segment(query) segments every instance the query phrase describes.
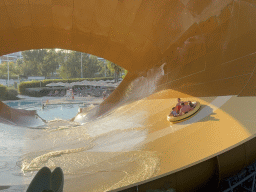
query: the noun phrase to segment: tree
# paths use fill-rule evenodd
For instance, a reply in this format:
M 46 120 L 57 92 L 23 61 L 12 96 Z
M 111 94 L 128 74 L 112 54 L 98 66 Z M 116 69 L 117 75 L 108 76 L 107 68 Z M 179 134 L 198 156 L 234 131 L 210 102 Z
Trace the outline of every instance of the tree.
M 118 83 L 118 80 L 120 76 L 121 72 L 121 71 L 124 69 L 114 63 L 110 61 L 105 62 L 107 63 L 107 67 L 108 69 L 109 75 L 114 77 L 116 83 L 117 81 Z
M 18 74 L 22 74 L 23 60 L 19 59 L 17 59 L 16 64 L 16 69 Z
M 99 66 L 98 72 L 101 77 L 109 76 L 111 75 L 107 75 L 107 72 L 108 70 L 106 66 L 106 63 L 102 61 L 98 61 L 98 68 Z M 105 74 L 106 72 L 106 76 Z
M 48 51 L 44 58 L 44 59 L 40 65 L 40 70 L 43 76 L 45 76 L 45 77 L 51 74 L 53 77 L 53 73 L 56 72 L 57 67 L 58 69 L 59 64 L 57 59 L 57 55 L 58 55 L 54 49 L 52 49 Z
M 71 51 L 68 55 L 67 60 L 62 63 L 60 70 L 60 76 L 63 78 L 77 78 L 81 77 L 81 54 L 79 52 Z
M 7 63 L 5 62 L 1 64 L 0 67 L 0 74 L 2 78 L 6 78 L 7 76 L 7 69 L 8 71 L 7 67 Z
M 124 79 L 128 72 L 127 70 L 123 69 L 122 68 L 122 72 L 123 76 L 122 74 L 122 79 Z
M 23 58 L 23 62 L 19 61 L 18 66 L 20 73 L 26 76 L 35 76 L 42 75 L 46 77 L 54 74 L 62 61 L 64 57 L 62 52 L 58 53 L 53 49 L 40 49 L 36 50 L 31 50 L 22 52 Z
M 84 78 L 93 78 L 97 76 L 105 76 L 105 72 L 107 77 L 115 77 L 115 81 L 117 82 L 123 69 L 114 63 L 108 61 L 105 63 L 98 60 L 97 57 L 92 55 L 90 57 L 88 54 L 74 51 L 70 51 L 50 49 L 40 49 L 36 50 L 31 50 L 22 52 L 23 60 L 18 59 L 16 63 L 10 65 L 10 70 L 12 74 L 16 75 L 33 76 L 37 76 L 42 75 L 46 77 L 52 75 L 56 72 L 63 78 L 81 78 L 81 53 L 82 55 L 82 72 Z M 2 65 L 0 69 L 0 75 L 6 75 L 7 71 L 6 65 Z
M 23 62 L 22 66 L 20 67 L 20 71 L 22 75 L 27 76 L 33 75 L 32 74 L 31 65 L 32 65 L 30 61 L 26 61 L 28 62 Z
M 98 64 L 99 62 L 96 56 L 92 56 L 92 54 L 89 58 L 88 55 L 85 61 L 85 70 L 83 72 L 83 76 L 87 78 L 91 78 L 95 77 L 95 72 L 96 74 L 99 70 L 99 64 Z
M 59 68 L 60 76 L 63 78 L 80 78 L 81 76 L 81 52 L 78 52 L 72 51 L 67 54 L 66 61 L 64 59 L 64 61 L 61 65 L 60 70 Z M 96 73 L 99 71 L 99 62 L 96 56 L 92 56 L 92 54 L 89 58 L 89 55 L 85 53 L 82 53 L 82 69 L 83 77 L 86 78 L 94 78 Z
M 46 73 L 41 70 L 44 68 L 41 66 L 44 66 L 44 58 L 47 54 L 47 50 L 45 49 L 38 49 L 36 50 L 32 50 L 24 51 L 22 52 L 24 69 L 24 75 L 29 76 L 27 75 L 35 76 L 42 75 L 42 72 L 44 73 Z
M 17 70 L 16 63 L 12 62 L 9 62 L 9 73 L 9 77 L 13 77 L 12 78 L 18 75 L 19 74 Z M 6 62 L 5 62 L 1 64 L 0 67 L 0 74 L 1 78 L 7 78 L 8 76 L 8 63 Z

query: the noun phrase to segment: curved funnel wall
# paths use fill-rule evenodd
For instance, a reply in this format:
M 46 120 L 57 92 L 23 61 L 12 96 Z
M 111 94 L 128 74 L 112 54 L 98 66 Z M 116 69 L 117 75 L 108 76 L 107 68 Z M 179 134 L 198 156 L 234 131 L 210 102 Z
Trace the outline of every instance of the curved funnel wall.
M 128 75 L 116 90 L 101 106 L 99 114 L 106 111 L 109 105 L 113 105 L 123 99 L 127 89 L 133 80 L 142 76 L 147 76 L 150 70 L 162 66 L 163 71 L 154 91 L 169 90 L 168 94 L 158 94 L 152 99 L 161 99 L 187 96 L 200 97 L 233 95 L 242 96 L 256 96 L 256 90 L 255 86 L 256 46 L 256 0 L 250 0 L 133 0 L 129 1 L 121 0 L 15 0 L 1 0 L 0 5 L 0 55 L 31 49 L 48 48 L 58 48 L 74 50 L 89 53 L 109 60 L 121 66 L 129 71 Z M 226 163 L 227 157 L 204 161 L 203 168 L 211 168 L 209 175 L 215 174 L 215 166 L 219 167 L 221 178 L 231 171 L 226 168 L 225 163 L 220 166 L 221 161 Z M 244 144 L 234 151 L 237 155 L 244 150 Z M 241 157 L 240 165 L 249 164 Z M 190 173 L 196 173 L 196 168 Z M 177 189 L 182 185 L 177 185 Z
M 165 75 L 159 85 L 159 89 L 170 89 L 195 96 L 232 95 L 246 96 L 255 95 L 254 80 L 255 54 L 256 42 L 255 33 L 256 23 L 255 0 L 207 0 L 203 1 L 197 0 L 163 0 L 159 1 L 153 0 L 139 0 L 133 1 L 113 0 L 109 1 L 81 0 L 66 0 L 62 1 L 54 0 L 5 0 L 0 2 L 0 43 L 0 55 L 6 54 L 18 51 L 41 48 L 56 48 L 70 49 L 93 54 L 110 60 L 125 68 L 131 73 L 139 75 L 155 66 L 159 66 L 166 62 L 164 70 Z

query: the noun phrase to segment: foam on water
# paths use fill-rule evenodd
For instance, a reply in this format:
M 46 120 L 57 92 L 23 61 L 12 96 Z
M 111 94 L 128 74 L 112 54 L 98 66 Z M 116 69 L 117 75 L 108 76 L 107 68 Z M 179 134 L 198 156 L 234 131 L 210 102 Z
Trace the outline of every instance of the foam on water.
M 23 157 L 22 169 L 24 172 L 37 170 L 44 165 L 53 168 L 61 163 L 67 165 L 67 159 L 71 158 L 72 160 L 80 165 L 79 169 L 89 166 L 88 165 L 80 162 L 80 156 L 78 159 L 74 159 L 74 153 L 79 153 L 83 156 L 87 156 L 85 152 L 106 152 L 110 153 L 117 152 L 124 152 L 136 150 L 132 148 L 137 145 L 145 139 L 147 132 L 142 125 L 134 120 L 141 117 L 146 113 L 139 114 L 139 113 L 129 117 L 125 116 L 113 118 L 116 116 L 108 116 L 104 119 L 103 117 L 83 125 L 80 125 L 76 122 L 72 122 L 64 120 L 54 120 L 46 124 L 47 129 L 40 134 L 40 138 L 32 141 L 28 141 L 27 145 L 33 146 L 35 147 L 30 147 L 31 151 L 28 156 Z M 75 166 L 73 170 L 69 167 L 67 173 L 72 174 L 76 173 Z M 43 154 L 37 154 L 40 149 Z M 36 143 L 39 145 L 34 145 Z M 47 153 L 42 152 L 47 151 Z
M 30 171 L 39 170 L 41 167 L 46 166 L 50 168 L 54 168 L 58 166 L 50 159 L 58 157 L 64 154 L 77 153 L 85 150 L 88 149 L 84 147 L 82 148 L 71 149 L 69 150 L 55 151 L 44 154 L 35 158 L 29 163 L 27 163 L 27 159 L 23 160 L 22 165 L 22 171 L 25 172 Z

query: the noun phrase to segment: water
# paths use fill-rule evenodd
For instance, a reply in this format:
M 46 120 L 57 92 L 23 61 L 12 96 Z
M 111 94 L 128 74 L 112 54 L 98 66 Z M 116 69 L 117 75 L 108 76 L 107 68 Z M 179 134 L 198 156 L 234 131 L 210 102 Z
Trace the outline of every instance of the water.
M 73 104 L 47 105 L 43 110 L 42 107 L 42 103 L 40 100 L 30 101 L 24 101 L 21 100 L 17 101 L 12 101 L 6 102 L 4 103 L 13 108 L 31 110 L 36 110 L 38 115 L 42 118 L 48 121 L 57 118 L 66 120 L 69 119 L 73 118 L 78 112 L 79 104 Z
M 47 125 L 51 125 L 52 122 L 58 122 L 63 124 L 65 121 L 70 119 L 76 115 L 78 110 L 79 105 L 64 105 L 48 106 L 43 109 L 40 101 L 13 101 L 9 102 L 4 102 L 11 107 L 19 109 L 37 110 L 38 115 L 49 122 L 48 123 L 39 127 L 32 129 L 25 127 L 15 126 L 3 124 L 0 124 L 0 179 L 0 186 L 7 185 L 20 185 L 25 184 L 30 182 L 32 177 L 35 173 L 24 174 L 20 168 L 19 164 L 21 160 L 22 155 L 26 154 L 27 152 L 31 152 L 30 148 L 26 145 L 28 141 L 36 141 L 34 145 L 43 148 L 36 143 L 38 138 L 47 131 L 44 130 L 47 129 Z M 62 126 L 60 124 L 58 128 Z M 54 129 L 54 127 L 51 128 Z
M 0 142 L 0 186 L 8 185 L 15 186 L 5 190 L 8 191 L 16 190 L 20 187 L 20 191 L 24 191 L 38 170 L 44 166 L 54 169 L 56 167 L 61 167 L 64 172 L 65 178 L 76 176 L 91 175 L 106 172 L 112 173 L 116 169 L 119 173 L 126 172 L 116 183 L 111 186 L 107 186 L 106 189 L 121 186 L 128 181 L 133 182 L 137 180 L 146 179 L 154 174 L 159 162 L 155 154 L 148 152 L 139 152 L 138 144 L 146 138 L 147 132 L 139 122 L 138 119 L 143 119 L 145 112 L 141 111 L 129 117 L 122 112 L 121 114 L 118 110 L 114 114 L 100 117 L 93 121 L 81 124 L 69 120 L 77 114 L 79 105 L 54 105 L 48 106 L 42 109 L 39 102 L 11 102 L 13 103 L 6 103 L 15 108 L 23 108 L 36 110 L 39 115 L 48 122 L 45 124 L 32 129 L 25 127 L 18 127 L 9 125 L 1 124 L 0 133 L 1 137 Z M 135 162 L 136 171 L 125 171 L 125 167 Z M 97 106 L 87 106 L 91 109 Z
M 5 191 L 17 191 L 17 186 L 24 186 L 19 191 L 24 191 L 38 170 L 44 166 L 46 166 L 53 170 L 56 167 L 61 167 L 65 176 L 65 183 L 64 187 L 70 188 L 81 186 L 80 190 L 85 188 L 97 191 L 104 191 L 127 185 L 147 179 L 151 177 L 157 173 L 159 165 L 159 159 L 155 153 L 141 150 L 141 143 L 146 139 L 149 133 L 143 122 L 147 117 L 147 111 L 142 109 L 133 109 L 140 105 L 141 99 L 151 94 L 155 91 L 157 82 L 163 74 L 163 65 L 155 70 L 151 70 L 147 73 L 147 77 L 139 77 L 132 82 L 125 93 L 121 102 L 117 104 L 113 109 L 95 119 L 90 120 L 90 114 L 99 106 L 88 106 L 88 114 L 84 114 L 81 121 L 69 121 L 77 114 L 79 105 L 49 105 L 42 109 L 41 101 L 25 101 L 7 102 L 5 103 L 14 108 L 33 110 L 37 110 L 37 114 L 48 123 L 32 128 L 0 124 L 0 186 L 8 185 L 15 186 Z M 95 178 L 93 182 L 88 181 L 91 178 Z M 130 103 L 134 102 L 127 107 L 126 103 Z M 82 179 L 80 184 L 78 178 Z

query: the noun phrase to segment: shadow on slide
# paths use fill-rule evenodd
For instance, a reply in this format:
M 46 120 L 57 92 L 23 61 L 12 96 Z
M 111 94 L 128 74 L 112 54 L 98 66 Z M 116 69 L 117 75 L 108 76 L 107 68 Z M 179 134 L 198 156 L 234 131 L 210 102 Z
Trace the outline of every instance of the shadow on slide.
M 55 168 L 55 169 L 51 174 L 51 170 L 47 167 L 44 167 L 40 169 L 30 184 L 26 192 L 63 192 L 64 182 L 64 177 L 62 169 L 59 167 Z

